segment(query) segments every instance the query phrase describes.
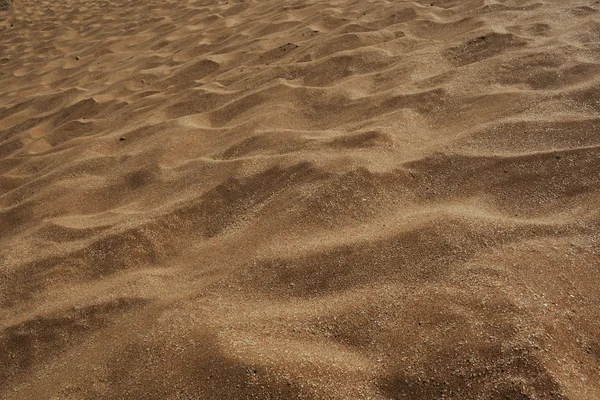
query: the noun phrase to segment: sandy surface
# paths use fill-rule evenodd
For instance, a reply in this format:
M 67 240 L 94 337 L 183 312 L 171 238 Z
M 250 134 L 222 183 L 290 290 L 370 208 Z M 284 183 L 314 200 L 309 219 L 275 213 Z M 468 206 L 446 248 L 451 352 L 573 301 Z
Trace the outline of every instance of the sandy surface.
M 600 2 L 595 0 L 429 0 L 425 1 L 139 0 L 19 0 L 0 15 L 0 399 L 409 399 L 598 400 L 600 393 Z

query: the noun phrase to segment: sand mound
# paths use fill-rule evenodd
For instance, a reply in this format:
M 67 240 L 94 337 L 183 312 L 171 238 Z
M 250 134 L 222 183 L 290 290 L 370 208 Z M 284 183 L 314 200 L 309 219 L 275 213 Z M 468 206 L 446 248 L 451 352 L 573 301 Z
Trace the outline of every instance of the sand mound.
M 73 0 L 50 2 L 24 0 L 0 18 L 0 399 L 356 399 L 414 399 L 591 400 L 600 398 L 600 4 L 594 0 L 533 0 L 321 1 Z

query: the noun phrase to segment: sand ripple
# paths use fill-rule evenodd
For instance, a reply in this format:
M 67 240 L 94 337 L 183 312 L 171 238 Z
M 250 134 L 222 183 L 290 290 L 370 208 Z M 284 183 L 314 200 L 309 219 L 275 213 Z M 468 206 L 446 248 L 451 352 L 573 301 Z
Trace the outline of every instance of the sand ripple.
M 10 11 L 0 11 L 0 396 L 4 399 L 288 399 L 600 399 L 600 185 L 600 2 L 593 0 L 556 0 L 298 1 L 18 0 Z

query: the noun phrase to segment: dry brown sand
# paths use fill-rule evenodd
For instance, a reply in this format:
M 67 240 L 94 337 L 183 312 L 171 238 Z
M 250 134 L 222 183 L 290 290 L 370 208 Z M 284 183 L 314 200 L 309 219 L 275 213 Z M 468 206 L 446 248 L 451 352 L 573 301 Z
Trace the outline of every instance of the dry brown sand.
M 359 0 L 201 0 L 19 0 L 0 16 L 0 399 L 415 399 L 600 400 L 600 2 L 596 0 Z

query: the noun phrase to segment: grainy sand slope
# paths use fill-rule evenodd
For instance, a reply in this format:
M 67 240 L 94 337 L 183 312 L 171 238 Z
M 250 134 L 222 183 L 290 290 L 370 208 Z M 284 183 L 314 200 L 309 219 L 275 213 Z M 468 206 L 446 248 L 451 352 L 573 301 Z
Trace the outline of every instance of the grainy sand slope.
M 19 0 L 0 16 L 0 399 L 411 399 L 596 400 L 600 398 L 600 4 L 599 0 L 432 0 L 422 1 L 142 0 Z

